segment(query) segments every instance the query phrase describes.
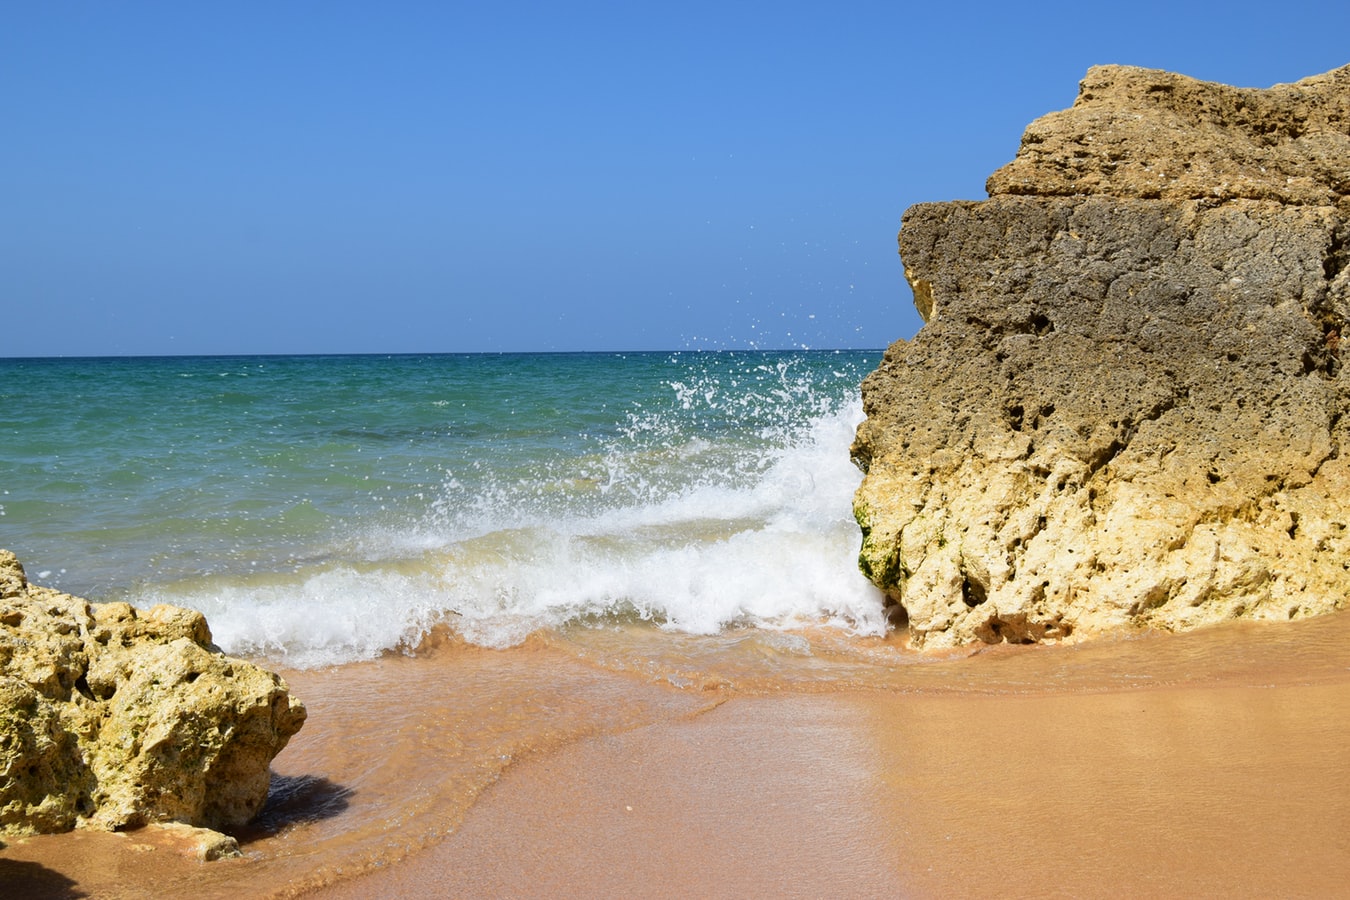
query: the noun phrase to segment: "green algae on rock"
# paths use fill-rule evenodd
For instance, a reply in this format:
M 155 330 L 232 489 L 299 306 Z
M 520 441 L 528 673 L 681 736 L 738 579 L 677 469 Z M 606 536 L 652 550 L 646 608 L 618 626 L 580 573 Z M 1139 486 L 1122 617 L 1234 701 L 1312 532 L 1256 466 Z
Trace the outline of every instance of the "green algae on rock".
M 278 676 L 244 661 L 225 656 L 213 644 L 205 618 L 199 612 L 163 605 L 141 612 L 124 603 L 98 604 L 28 583 L 21 565 L 12 552 L 0 550 L 0 834 L 54 833 L 79 827 L 115 830 L 168 821 L 216 830 L 245 823 L 257 813 L 268 796 L 270 762 L 304 723 L 305 709 Z
M 1033 122 L 1014 161 L 989 178 L 987 201 L 920 204 L 904 213 L 899 251 L 926 325 L 912 341 L 895 343 L 863 386 L 864 412 L 852 453 L 866 474 L 854 504 L 864 534 L 860 566 L 886 593 L 917 647 L 945 647 L 976 642 L 1057 640 L 1144 626 L 1178 631 L 1229 618 L 1296 619 L 1343 607 L 1350 587 L 1350 461 L 1344 457 L 1350 385 L 1341 365 L 1341 339 L 1350 310 L 1350 67 L 1269 90 L 1238 89 L 1150 70 L 1110 65 L 1090 70 L 1073 108 Z

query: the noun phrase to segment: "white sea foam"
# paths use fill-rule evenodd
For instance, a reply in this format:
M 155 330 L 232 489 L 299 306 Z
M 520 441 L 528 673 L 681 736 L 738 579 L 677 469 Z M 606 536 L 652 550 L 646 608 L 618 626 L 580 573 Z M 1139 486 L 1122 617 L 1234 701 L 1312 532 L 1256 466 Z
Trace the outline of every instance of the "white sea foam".
M 886 629 L 880 593 L 856 571 L 857 529 L 851 514 L 851 498 L 860 478 L 846 451 L 862 409 L 856 398 L 841 405 L 823 404 L 803 421 L 768 424 L 756 442 L 734 446 L 671 424 L 659 413 L 633 412 L 624 430 L 578 472 L 565 466 L 546 477 L 512 481 L 501 477 L 447 476 L 443 498 L 420 521 L 360 529 L 326 559 L 304 564 L 294 571 L 160 585 L 132 601 L 192 605 L 206 613 L 218 643 L 231 653 L 265 656 L 300 668 L 335 664 L 415 645 L 428 628 L 443 622 L 474 643 L 498 648 L 518 643 L 535 630 L 582 622 L 602 625 L 616 617 L 639 617 L 665 629 L 706 635 L 736 624 L 775 629 L 823 623 L 858 633 L 877 634 Z M 728 399 L 717 384 L 673 384 L 678 403 L 712 408 Z M 807 385 L 785 384 L 774 387 L 800 405 Z M 778 397 L 740 394 L 737 403 L 771 403 Z

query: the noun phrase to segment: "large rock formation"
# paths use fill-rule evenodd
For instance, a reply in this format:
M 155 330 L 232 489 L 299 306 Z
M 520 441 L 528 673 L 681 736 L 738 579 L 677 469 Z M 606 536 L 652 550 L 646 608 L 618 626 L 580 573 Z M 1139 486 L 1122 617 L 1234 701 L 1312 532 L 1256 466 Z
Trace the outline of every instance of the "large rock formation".
M 206 621 L 199 612 L 163 605 L 141 613 L 125 603 L 97 604 L 28 583 L 15 555 L 0 549 L 0 833 L 18 834 L 62 831 L 77 827 L 120 829 L 168 820 L 215 829 L 244 823 L 260 809 L 268 794 L 270 762 L 305 721 L 305 710 L 279 677 L 243 661 L 224 656 L 212 643 Z
M 1269 90 L 1239 89 L 1158 71 L 1108 65 L 1090 69 L 1072 109 L 1047 115 L 1028 127 L 1016 159 L 988 179 L 988 201 L 916 205 L 904 214 L 899 249 L 925 325 L 913 341 L 895 343 L 863 387 L 866 414 L 852 452 L 867 474 L 854 502 L 863 537 L 860 566 L 888 595 L 918 646 L 1057 639 L 1122 628 L 1184 629 L 1227 618 L 1296 619 L 1342 607 L 1350 589 L 1350 460 L 1345 457 L 1350 380 L 1341 364 L 1342 335 L 1350 310 L 1350 67 Z

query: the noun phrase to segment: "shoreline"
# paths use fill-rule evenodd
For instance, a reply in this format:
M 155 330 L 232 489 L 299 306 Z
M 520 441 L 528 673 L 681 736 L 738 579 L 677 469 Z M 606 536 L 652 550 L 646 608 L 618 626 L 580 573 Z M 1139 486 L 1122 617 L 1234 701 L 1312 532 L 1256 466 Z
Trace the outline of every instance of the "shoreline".
M 277 790 L 259 822 L 241 840 L 246 858 L 198 864 L 152 828 L 117 836 L 84 832 L 10 841 L 0 855 L 0 886 L 52 897 L 314 897 L 670 894 L 808 896 L 832 889 L 854 896 L 1053 895 L 1102 896 L 1124 892 L 1205 896 L 1326 896 L 1350 881 L 1350 843 L 1340 837 L 1350 812 L 1350 724 L 1334 713 L 1350 707 L 1350 615 L 1057 647 L 1004 648 L 960 660 L 874 668 L 879 682 L 864 687 L 851 680 L 682 689 L 595 666 L 537 640 L 504 652 L 462 646 L 285 676 L 311 709 L 311 720 L 274 764 Z

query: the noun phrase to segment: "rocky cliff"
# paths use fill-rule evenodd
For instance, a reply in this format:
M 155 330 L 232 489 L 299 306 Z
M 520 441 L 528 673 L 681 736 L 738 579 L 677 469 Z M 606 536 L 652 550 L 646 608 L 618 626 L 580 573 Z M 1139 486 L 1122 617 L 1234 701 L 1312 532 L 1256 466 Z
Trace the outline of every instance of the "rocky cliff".
M 925 325 L 913 341 L 895 343 L 863 386 L 865 412 L 852 453 L 866 474 L 854 504 L 863 537 L 860 566 L 887 594 L 918 647 L 1067 638 L 1126 628 L 1185 629 L 1228 618 L 1292 619 L 1340 608 L 1350 592 L 1350 461 L 1345 457 L 1350 381 L 1341 364 L 1342 337 L 1350 309 L 1350 67 L 1269 90 L 1240 89 L 1159 71 L 1107 65 L 1089 70 L 1073 107 L 1032 122 L 1015 159 L 988 179 L 989 200 L 917 205 L 903 215 L 899 251 Z
M 124 603 L 98 604 L 29 584 L 14 554 L 0 550 L 0 833 L 19 834 L 64 831 L 76 827 L 120 829 L 168 820 L 215 829 L 244 823 L 260 810 L 269 789 L 269 763 L 304 723 L 305 710 L 279 677 L 241 660 L 225 657 L 212 643 L 206 621 L 199 612 L 163 605 L 141 612 Z

